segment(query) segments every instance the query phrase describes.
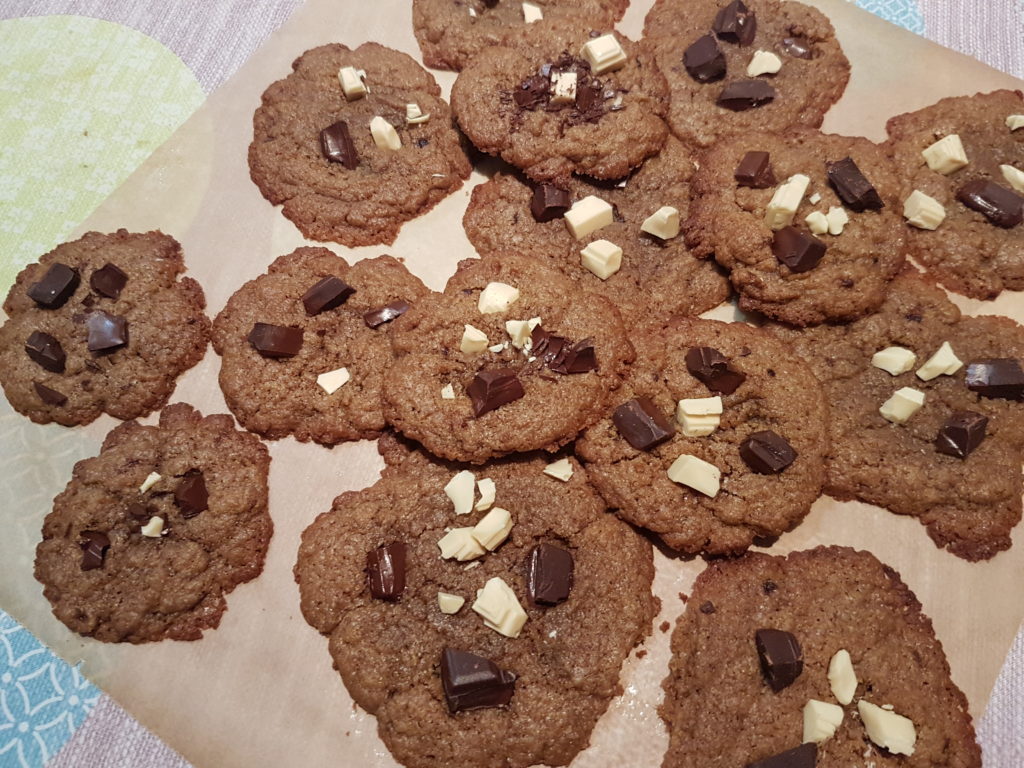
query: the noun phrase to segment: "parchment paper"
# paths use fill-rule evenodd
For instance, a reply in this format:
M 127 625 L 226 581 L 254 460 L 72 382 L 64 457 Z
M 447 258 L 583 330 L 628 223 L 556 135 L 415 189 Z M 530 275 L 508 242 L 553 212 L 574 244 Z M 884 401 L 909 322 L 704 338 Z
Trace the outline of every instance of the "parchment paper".
M 32 559 L 43 516 L 67 481 L 74 461 L 93 455 L 115 421 L 105 416 L 87 428 L 40 427 L 20 417 L 0 401 L 0 499 L 6 524 L 0 543 L 0 604 L 69 662 L 84 660 L 84 673 L 198 767 L 395 765 L 375 734 L 375 719 L 355 709 L 330 663 L 325 640 L 302 620 L 291 572 L 301 530 L 341 492 L 372 484 L 381 465 L 372 443 L 349 444 L 331 450 L 286 439 L 271 444 L 271 511 L 276 528 L 263 576 L 233 592 L 221 627 L 194 644 L 169 642 L 139 647 L 105 645 L 75 636 L 55 620 L 32 575 Z M 311 0 L 81 227 L 81 231 L 160 228 L 182 241 L 190 271 L 205 287 L 211 316 L 222 307 L 233 290 L 260 273 L 276 257 L 304 243 L 295 227 L 265 201 L 248 178 L 246 159 L 253 112 L 266 85 L 288 73 L 291 61 L 307 48 L 336 40 L 352 46 L 373 39 L 419 57 L 412 33 L 408 0 L 361 2 Z M 870 506 L 821 498 L 804 523 L 770 549 L 778 553 L 832 542 L 867 549 L 899 570 L 921 600 L 947 650 L 955 681 L 966 691 L 974 716 L 981 715 L 1004 656 L 1023 616 L 1024 544 L 1018 527 L 1014 548 L 986 563 L 969 564 L 935 548 L 919 523 Z M 810 0 L 830 15 L 854 69 L 848 90 L 826 121 L 826 130 L 883 139 L 885 118 L 944 97 L 1024 83 L 888 24 L 842 0 Z M 590 746 L 574 766 L 658 766 L 668 739 L 656 713 L 667 662 L 668 635 L 657 626 L 675 619 L 702 560 L 670 560 L 658 553 L 656 591 L 664 603 L 642 660 L 631 657 L 623 671 L 624 692 L 597 726 Z M 459 223 L 472 185 L 485 178 L 476 172 L 471 183 L 422 218 L 405 226 L 392 248 L 333 249 L 350 260 L 387 252 L 400 256 L 432 288 L 441 288 L 459 259 L 474 255 Z M 186 400 L 206 412 L 228 412 L 216 383 L 218 360 L 211 348 L 202 363 L 182 378 L 172 401 Z M 996 303 L 957 301 L 969 312 L 1006 314 L 1024 320 L 1020 294 L 1004 293 Z M 636 0 L 619 28 L 636 39 L 651 0 Z M 446 93 L 455 75 L 437 73 Z M 732 317 L 732 307 L 722 307 L 715 316 Z

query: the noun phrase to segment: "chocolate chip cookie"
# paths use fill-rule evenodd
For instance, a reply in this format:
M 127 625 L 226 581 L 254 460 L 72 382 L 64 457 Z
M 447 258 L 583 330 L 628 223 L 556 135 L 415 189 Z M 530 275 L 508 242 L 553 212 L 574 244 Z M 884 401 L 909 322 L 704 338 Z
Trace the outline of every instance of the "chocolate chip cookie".
M 237 586 L 260 575 L 273 527 L 267 508 L 269 453 L 255 436 L 236 430 L 230 415 L 202 416 L 189 405 L 179 403 L 163 409 L 158 426 L 143 426 L 134 421 L 120 425 L 108 434 L 98 456 L 78 462 L 67 488 L 57 497 L 42 526 L 43 539 L 36 549 L 35 574 L 57 618 L 75 632 L 106 642 L 142 643 L 166 639 L 198 640 L 205 629 L 217 628 L 226 607 L 225 596 Z
M 899 574 L 867 552 L 838 547 L 821 547 L 780 558 L 752 552 L 735 561 L 715 561 L 699 576 L 672 637 L 672 659 L 661 712 L 671 735 L 664 766 L 835 766 L 839 765 L 981 767 L 981 755 L 964 694 L 951 682 L 949 665 L 931 622 Z M 769 759 L 786 752 L 789 759 Z
M 735 554 L 746 549 L 759 537 L 775 537 L 799 523 L 819 495 L 824 477 L 824 458 L 828 445 L 828 408 L 822 389 L 806 364 L 768 334 L 750 325 L 679 318 L 655 323 L 630 335 L 638 355 L 607 416 L 585 432 L 575 447 L 593 484 L 623 519 L 655 532 L 668 546 L 685 553 Z
M 1024 291 L 1024 134 L 1024 95 L 1019 91 L 1003 90 L 966 97 L 946 98 L 929 107 L 892 118 L 888 121 L 889 144 L 904 186 L 905 214 L 909 221 L 907 236 L 911 255 L 949 289 L 977 299 L 992 299 L 1004 289 Z
M 727 269 L 743 310 L 760 312 L 774 319 L 801 326 L 831 321 L 849 321 L 876 310 L 882 303 L 889 283 L 905 261 L 905 229 L 901 216 L 900 186 L 890 162 L 879 147 L 866 139 L 823 134 L 813 129 L 792 129 L 784 135 L 750 133 L 723 141 L 708 152 L 693 183 L 693 214 L 686 226 L 687 240 L 700 256 L 711 254 Z
M 295 570 L 304 618 L 328 638 L 331 657 L 355 703 L 376 716 L 380 736 L 397 761 L 408 767 L 565 765 L 587 744 L 593 727 L 619 689 L 620 668 L 627 654 L 649 631 L 658 603 L 651 593 L 653 568 L 650 544 L 606 511 L 576 461 L 564 459 L 571 476 L 563 481 L 545 472 L 548 457 L 523 457 L 496 462 L 472 473 L 458 466 L 439 463 L 413 451 L 402 462 L 391 447 L 383 449 L 393 464 L 372 488 L 344 494 L 303 533 Z M 472 510 L 460 515 L 445 492 L 464 471 Z M 493 491 L 485 500 L 474 489 L 474 480 Z M 451 540 L 462 536 L 462 547 L 448 549 Z M 506 522 L 500 527 L 489 525 L 497 516 Z
M 294 61 L 292 74 L 268 87 L 254 116 L 254 137 L 249 149 L 250 175 L 265 197 L 291 219 L 307 238 L 356 246 L 393 242 L 402 224 L 426 212 L 462 184 L 471 171 L 448 108 L 434 79 L 408 55 L 371 42 L 352 50 L 337 43 L 311 49 Z
M 120 230 L 109 235 L 91 231 L 77 240 L 60 245 L 20 272 L 3 305 L 8 318 L 0 330 L 0 383 L 9 402 L 19 412 L 38 423 L 56 422 L 67 426 L 87 424 L 105 412 L 119 419 L 137 418 L 163 406 L 174 389 L 177 377 L 204 357 L 211 324 L 204 313 L 205 299 L 201 286 L 190 277 L 179 277 L 186 270 L 180 245 L 172 238 L 158 231 L 140 234 Z
M 393 256 L 380 256 L 351 265 L 325 248 L 304 247 L 277 259 L 262 276 L 245 284 L 234 294 L 214 322 L 214 349 L 223 357 L 219 381 L 230 409 L 245 428 L 275 440 L 290 434 L 300 441 L 315 441 L 329 446 L 342 441 L 377 437 L 384 426 L 381 399 L 382 377 L 391 360 L 390 342 L 392 322 L 429 291 Z

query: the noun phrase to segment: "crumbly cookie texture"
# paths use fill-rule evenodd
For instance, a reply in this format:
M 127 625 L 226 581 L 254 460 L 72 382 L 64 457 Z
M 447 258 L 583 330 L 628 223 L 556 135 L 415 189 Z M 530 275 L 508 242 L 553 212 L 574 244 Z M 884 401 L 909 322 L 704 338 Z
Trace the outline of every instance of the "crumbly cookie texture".
M 650 544 L 606 511 L 579 467 L 565 483 L 543 473 L 548 457 L 530 456 L 496 462 L 474 472 L 496 484 L 495 506 L 510 511 L 513 523 L 507 540 L 466 567 L 466 563 L 439 557 L 438 542 L 450 527 L 475 525 L 489 513 L 477 511 L 457 518 L 442 489 L 462 467 L 439 463 L 385 435 L 380 447 L 389 466 L 374 487 L 344 494 L 304 532 L 295 569 L 305 620 L 329 638 L 329 652 L 354 702 L 377 717 L 379 734 L 397 761 L 412 768 L 453 765 L 488 766 L 566 765 L 587 743 L 595 723 L 619 690 L 620 666 L 629 652 L 648 632 L 659 601 L 650 592 L 654 569 Z M 452 712 L 446 704 L 441 662 L 445 648 L 473 653 L 515 677 L 511 697 L 504 706 Z M 531 601 L 527 563 L 536 545 L 551 545 L 572 557 L 572 576 L 567 598 L 553 606 Z M 470 605 L 492 579 L 503 580 L 527 616 L 518 637 L 508 637 L 489 627 Z M 397 600 L 376 598 L 364 567 L 369 552 L 397 543 L 404 545 L 403 587 Z M 441 612 L 438 591 L 463 597 L 467 603 L 453 614 Z
M 1003 290 L 1024 290 L 1024 223 L 1009 227 L 999 226 L 977 210 L 970 208 L 958 198 L 959 193 L 973 182 L 989 181 L 1001 187 L 1011 209 L 1016 205 L 1018 223 L 1024 203 L 1024 190 L 1014 188 L 1002 171 L 1004 166 L 1024 171 L 1024 130 L 1012 131 L 1006 121 L 1010 115 L 1024 113 L 1024 94 L 1020 91 L 1002 90 L 984 94 L 943 99 L 924 109 L 890 118 L 887 127 L 890 137 L 888 146 L 898 170 L 905 200 L 917 190 L 940 204 L 945 216 L 933 231 L 915 226 L 906 227 L 911 256 L 948 289 L 978 299 L 993 299 Z M 968 164 L 945 174 L 931 168 L 922 153 L 937 142 L 952 136 L 958 137 Z
M 108 434 L 98 456 L 78 462 L 67 488 L 57 497 L 43 524 L 42 539 L 36 550 L 35 575 L 57 618 L 75 632 L 106 642 L 142 643 L 166 639 L 198 640 L 204 630 L 216 628 L 227 606 L 225 596 L 238 585 L 259 576 L 274 526 L 267 511 L 269 452 L 254 435 L 238 431 L 229 415 L 202 416 L 190 406 L 179 402 L 162 410 L 158 426 L 144 426 L 132 421 L 119 426 Z
M 180 276 L 186 269 L 179 243 L 161 232 L 138 234 L 122 230 L 109 234 L 90 232 L 79 239 L 60 245 L 20 272 L 3 305 L 8 318 L 0 330 L 0 383 L 12 407 L 39 424 L 54 422 L 68 426 L 90 423 L 104 412 L 119 419 L 137 418 L 163 406 L 173 392 L 177 377 L 203 358 L 210 333 L 202 288 L 194 279 Z
M 925 277 L 908 271 L 897 279 L 879 312 L 851 324 L 800 330 L 771 326 L 770 330 L 811 365 L 834 407 L 830 421 L 831 445 L 827 463 L 826 493 L 842 500 L 858 499 L 919 518 L 936 544 L 969 561 L 986 559 L 1011 546 L 1011 531 L 1021 518 L 1021 447 L 1024 442 L 1024 416 L 1019 393 L 1007 399 L 984 395 L 967 387 L 972 363 L 1004 358 L 1017 365 L 1024 356 L 1024 329 L 1012 320 L 997 316 L 963 317 L 939 287 Z M 939 451 L 936 442 L 944 428 L 958 412 L 970 412 L 987 418 L 982 440 L 963 458 Z M 923 406 L 900 424 L 888 420 L 879 409 L 903 387 L 923 393 Z M 925 381 L 918 373 L 946 342 L 963 366 Z M 876 354 L 891 347 L 909 349 L 916 361 L 895 375 L 871 362 Z
M 281 208 L 307 238 L 356 246 L 393 242 L 402 224 L 424 213 L 461 185 L 471 170 L 449 110 L 434 79 L 408 55 L 371 42 L 352 50 L 337 43 L 311 49 L 294 61 L 291 75 L 268 86 L 254 117 L 254 137 L 249 149 L 250 176 L 268 200 Z M 338 76 L 342 68 L 351 68 L 350 77 L 362 81 L 365 94 L 348 99 Z M 415 104 L 428 119 L 410 122 L 407 104 Z M 329 142 L 321 137 L 323 131 L 344 122 L 344 131 L 336 130 Z M 325 152 L 330 146 L 334 160 Z
M 817 745 L 817 765 L 940 766 L 947 768 L 980 768 L 982 762 L 965 696 L 951 680 L 948 662 L 931 624 L 913 593 L 894 570 L 867 553 L 839 547 L 821 547 L 780 557 L 751 552 L 737 560 L 714 562 L 699 576 L 673 634 L 670 672 L 663 685 L 666 696 L 660 711 L 669 728 L 670 742 L 663 766 L 749 765 L 802 745 L 805 705 L 812 700 L 839 706 L 829 682 L 830 661 L 840 650 L 847 650 L 857 681 L 853 700 L 842 707 L 842 720 L 834 734 Z M 802 653 L 802 670 L 789 686 L 775 692 L 765 679 L 754 635 L 763 628 L 790 632 Z M 858 712 L 859 701 L 886 708 L 912 722 L 915 735 L 911 755 L 897 755 L 874 744 Z

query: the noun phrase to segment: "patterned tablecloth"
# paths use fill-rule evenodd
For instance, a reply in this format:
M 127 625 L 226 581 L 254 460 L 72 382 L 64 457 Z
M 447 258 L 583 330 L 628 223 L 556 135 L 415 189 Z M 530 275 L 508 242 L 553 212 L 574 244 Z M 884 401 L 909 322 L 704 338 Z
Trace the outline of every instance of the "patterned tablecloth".
M 0 74 L 0 295 L 5 294 L 17 271 L 62 240 L 155 148 L 291 14 L 302 0 L 177 0 L 171 3 L 148 0 L 4 0 L 0 6 L 0 48 L 5 54 Z M 78 670 L 63 663 L 6 614 L 0 611 L 0 768 L 132 767 L 187 768 L 188 764 L 87 681 Z M 856 0 L 860 6 L 892 22 L 1019 77 L 1024 77 L 1024 0 Z M 1024 767 L 1024 629 L 1016 639 L 978 728 L 987 767 L 1006 768 Z

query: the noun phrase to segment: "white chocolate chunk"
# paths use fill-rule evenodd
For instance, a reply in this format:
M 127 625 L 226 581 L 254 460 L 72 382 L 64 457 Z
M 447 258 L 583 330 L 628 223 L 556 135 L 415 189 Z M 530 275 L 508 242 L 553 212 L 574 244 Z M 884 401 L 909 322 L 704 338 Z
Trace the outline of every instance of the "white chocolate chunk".
M 426 122 L 430 119 L 431 113 L 423 113 L 418 104 L 414 103 L 406 103 L 406 120 L 407 124 L 421 124 Z
M 1004 178 L 1010 185 L 1014 189 L 1019 192 L 1024 192 L 1024 171 L 1010 165 L 1002 164 L 1000 169 Z
M 641 231 L 651 234 L 663 240 L 671 239 L 679 234 L 680 228 L 679 210 L 671 206 L 664 206 L 645 219 L 641 226 Z
M 455 594 L 438 591 L 438 605 L 442 613 L 450 615 L 457 613 L 465 603 L 465 598 Z
M 814 211 L 807 215 L 804 220 L 812 234 L 819 235 L 827 233 L 829 228 L 829 224 L 825 214 L 819 211 Z
M 1013 114 L 1015 115 L 1009 115 L 1004 122 L 1011 132 L 1024 128 L 1024 114 Z
M 907 387 L 903 387 L 895 392 L 879 409 L 880 414 L 887 420 L 893 423 L 903 424 L 923 406 L 925 401 L 925 394 L 918 390 Z
M 510 513 L 503 508 L 493 507 L 477 524 L 472 530 L 472 535 L 474 539 L 489 551 L 494 551 L 508 536 L 513 526 L 513 522 Z
M 859 714 L 869 737 L 872 742 L 894 754 L 913 755 L 916 741 L 916 732 L 914 724 L 910 719 L 861 699 L 857 704 Z
M 484 478 L 477 481 L 477 490 L 480 495 L 480 499 L 477 502 L 474 508 L 477 511 L 484 511 L 488 509 L 493 505 L 496 495 L 496 486 L 493 480 L 489 478 Z
M 951 375 L 955 373 L 963 366 L 963 361 L 959 360 L 948 342 L 943 342 L 939 349 L 917 370 L 916 375 L 924 381 L 929 381 L 941 375 Z
M 858 683 L 849 652 L 844 648 L 835 653 L 830 661 L 827 675 L 831 690 L 837 701 L 844 705 L 850 704 L 854 697 Z
M 151 472 L 145 479 L 138 490 L 142 493 L 146 492 L 162 479 L 162 477 L 159 473 Z
M 910 225 L 920 229 L 935 230 L 944 220 L 946 215 L 944 206 L 935 199 L 916 189 L 905 201 L 903 214 Z
M 820 193 L 816 192 L 808 197 L 808 201 L 812 204 L 816 204 L 820 202 L 822 198 L 821 197 Z
M 469 6 L 468 11 L 468 12 L 470 16 L 476 18 L 477 14 L 474 8 L 470 7 Z
M 454 475 L 444 488 L 445 493 L 453 503 L 455 515 L 461 515 L 469 514 L 473 507 L 475 480 L 473 473 L 467 470 L 462 470 Z
M 520 290 L 508 284 L 497 282 L 489 282 L 481 293 L 478 302 L 478 310 L 483 314 L 493 314 L 505 311 L 520 297 Z
M 507 348 L 508 342 L 502 342 L 489 346 L 487 349 L 493 353 L 499 353 Z
M 575 202 L 564 215 L 566 225 L 572 235 L 578 240 L 613 222 L 613 206 L 593 194 Z
M 542 322 L 540 317 L 535 317 L 528 320 L 514 320 L 506 321 L 505 326 L 507 332 L 510 337 L 512 346 L 517 349 L 521 350 L 526 348 L 531 339 L 532 331 Z
M 960 137 L 956 134 L 950 134 L 929 146 L 921 153 L 930 169 L 944 175 L 948 175 L 968 165 L 968 160 Z
M 779 230 L 791 224 L 805 194 L 810 182 L 810 178 L 803 174 L 796 174 L 777 187 L 766 209 L 765 221 L 772 230 Z
M 522 5 L 522 10 L 525 23 L 529 24 L 543 19 L 543 14 L 541 8 L 533 3 L 523 2 Z
M 485 554 L 485 550 L 473 536 L 471 527 L 453 528 L 439 540 L 438 545 L 443 559 L 454 559 L 460 562 L 473 560 Z
M 707 496 L 712 497 L 716 496 L 720 488 L 720 480 L 721 472 L 716 466 L 691 455 L 683 454 L 678 457 L 669 468 L 667 473 L 671 481 L 685 485 Z
M 775 54 L 771 52 L 763 50 L 758 50 L 754 54 L 747 68 L 747 75 L 752 78 L 767 74 L 775 74 L 779 72 L 782 66 L 782 60 Z
M 882 369 L 894 376 L 907 372 L 913 368 L 916 362 L 916 354 L 910 350 L 902 347 L 895 346 L 884 349 L 874 354 L 871 361 L 873 366 Z
M 621 45 L 613 34 L 609 33 L 594 39 L 589 40 L 582 48 L 581 54 L 589 63 L 594 74 L 598 75 L 618 69 L 627 61 L 627 55 Z
M 576 98 L 577 82 L 577 73 L 573 72 L 568 72 L 558 73 L 556 72 L 551 74 L 551 96 L 548 103 L 555 106 L 575 103 Z
M 394 151 L 401 148 L 401 140 L 395 128 L 386 120 L 380 116 L 375 116 L 370 123 L 370 131 L 373 139 L 377 147 Z
M 351 378 L 349 371 L 344 367 L 323 373 L 317 376 L 317 383 L 329 396 L 347 383 Z
M 471 325 L 465 324 L 463 333 L 460 344 L 460 351 L 464 354 L 478 354 L 486 350 L 489 344 L 489 340 L 484 332 Z
M 688 437 L 698 437 L 710 435 L 718 428 L 723 410 L 721 396 L 704 398 L 682 399 L 677 403 L 676 418 L 682 429 L 683 434 Z
M 164 519 L 158 516 L 152 516 L 146 525 L 141 528 L 142 535 L 153 538 L 159 538 L 163 532 L 164 526 Z
M 826 217 L 828 225 L 828 233 L 834 236 L 842 234 L 844 228 L 849 221 L 849 217 L 844 208 L 840 207 L 830 207 Z
M 501 578 L 493 577 L 487 581 L 482 589 L 477 591 L 477 597 L 471 608 L 483 617 L 485 625 L 505 636 L 513 638 L 518 636 L 527 619 L 527 614 L 520 604 L 513 591 Z
M 360 71 L 351 66 L 341 67 L 338 73 L 338 78 L 347 101 L 353 101 L 361 98 L 365 96 L 367 92 L 366 86 L 362 76 L 360 75 Z
M 568 482 L 571 478 L 573 474 L 573 469 L 570 460 L 566 457 L 545 466 L 543 473 L 549 476 L 564 482 Z
M 833 736 L 842 722 L 844 715 L 843 709 L 838 705 L 813 699 L 809 699 L 803 710 L 803 742 L 821 743 Z
M 621 268 L 623 250 L 609 240 L 599 239 L 589 243 L 581 252 L 581 264 L 592 273 L 604 281 Z
M 450 383 L 443 386 L 441 390 L 441 398 L 447 400 L 453 400 L 456 398 L 453 386 Z

